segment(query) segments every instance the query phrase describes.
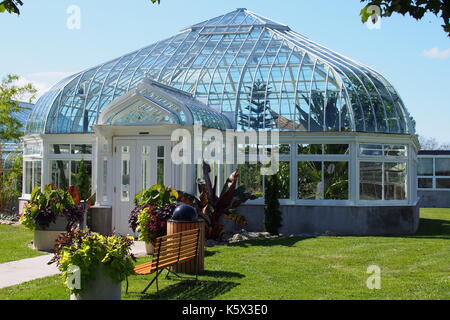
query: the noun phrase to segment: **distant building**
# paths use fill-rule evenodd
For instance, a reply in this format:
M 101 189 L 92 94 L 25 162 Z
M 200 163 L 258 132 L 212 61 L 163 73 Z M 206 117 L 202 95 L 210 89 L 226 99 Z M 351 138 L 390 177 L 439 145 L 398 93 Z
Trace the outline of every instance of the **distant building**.
M 418 155 L 418 171 L 417 175 L 418 179 L 418 187 L 419 207 L 426 207 L 450 208 L 450 150 L 428 150 L 426 151 L 420 151 Z

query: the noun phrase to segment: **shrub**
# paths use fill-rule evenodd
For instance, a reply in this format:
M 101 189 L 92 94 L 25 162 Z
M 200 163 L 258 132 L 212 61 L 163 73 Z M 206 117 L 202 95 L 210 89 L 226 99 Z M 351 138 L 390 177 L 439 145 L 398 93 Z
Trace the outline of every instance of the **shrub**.
M 282 225 L 282 212 L 280 211 L 279 194 L 279 179 L 277 175 L 266 176 L 265 201 L 265 209 L 264 207 L 265 215 L 265 225 L 266 231 L 273 235 L 279 235 L 279 229 Z

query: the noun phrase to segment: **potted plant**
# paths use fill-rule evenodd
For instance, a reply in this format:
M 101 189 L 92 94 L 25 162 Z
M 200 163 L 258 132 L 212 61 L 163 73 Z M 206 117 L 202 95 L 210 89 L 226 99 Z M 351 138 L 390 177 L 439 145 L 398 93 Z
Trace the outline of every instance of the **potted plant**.
M 132 230 L 139 233 L 138 240 L 145 242 L 147 254 L 153 254 L 153 243 L 156 238 L 166 235 L 166 228 L 167 222 L 171 217 L 173 212 L 178 205 L 177 203 L 178 195 L 177 191 L 169 187 L 157 184 L 146 190 L 141 191 L 135 198 L 135 208 L 131 213 L 129 219 L 129 225 Z
M 59 189 L 52 185 L 47 185 L 42 192 L 39 186 L 34 188 L 29 202 L 25 205 L 23 213 L 20 219 L 21 224 L 34 231 L 34 245 L 35 249 L 43 251 L 49 251 L 53 250 L 57 237 L 62 233 L 83 222 L 85 208 L 80 202 L 76 188 L 72 187 L 67 191 Z
M 71 293 L 70 300 L 120 300 L 121 296 L 122 282 L 130 275 L 134 274 L 134 263 L 136 260 L 131 252 L 131 248 L 134 241 L 133 236 L 114 236 L 106 237 L 99 234 L 87 231 L 74 229 L 60 236 L 55 247 L 55 254 L 49 264 L 56 262 L 64 280 Z

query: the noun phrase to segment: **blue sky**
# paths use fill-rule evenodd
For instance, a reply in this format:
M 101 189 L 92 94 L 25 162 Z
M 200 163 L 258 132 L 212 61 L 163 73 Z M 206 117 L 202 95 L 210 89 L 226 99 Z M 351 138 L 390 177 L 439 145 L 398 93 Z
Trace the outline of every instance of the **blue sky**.
M 431 15 L 419 22 L 409 17 L 396 16 L 381 20 L 381 29 L 371 30 L 360 22 L 359 14 L 362 4 L 357 0 L 285 0 L 281 1 L 265 0 L 229 0 L 225 1 L 207 0 L 162 0 L 161 5 L 152 5 L 149 0 L 120 1 L 116 0 L 42 0 L 36 1 L 26 0 L 20 16 L 1 14 L 0 27 L 3 32 L 0 50 L 0 77 L 10 73 L 17 74 L 34 83 L 41 93 L 63 77 L 171 36 L 182 28 L 242 7 L 286 24 L 294 30 L 327 47 L 372 67 L 380 72 L 395 86 L 417 123 L 417 130 L 420 135 L 435 138 L 442 142 L 450 142 L 450 40 L 441 29 L 439 19 Z M 81 11 L 81 29 L 69 30 L 66 25 L 69 15 L 66 11 L 70 5 L 78 5 Z M 125 2 L 133 5 L 124 6 Z

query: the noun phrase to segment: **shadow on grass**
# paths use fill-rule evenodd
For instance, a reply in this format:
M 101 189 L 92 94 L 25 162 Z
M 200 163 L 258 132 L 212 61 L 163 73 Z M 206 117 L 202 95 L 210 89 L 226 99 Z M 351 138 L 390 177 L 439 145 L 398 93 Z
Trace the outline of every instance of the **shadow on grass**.
M 239 283 L 224 281 L 202 281 L 186 280 L 170 285 L 159 291 L 159 296 L 156 295 L 156 289 L 153 287 L 154 293 L 140 294 L 132 293 L 137 299 L 144 300 L 210 300 L 231 290 L 240 284 Z
M 314 238 L 316 238 L 311 236 L 312 237 L 283 237 L 267 239 L 259 239 L 243 241 L 235 243 L 231 243 L 227 244 L 227 246 L 232 247 L 238 247 L 261 246 L 283 246 L 292 247 L 299 242 L 302 241 Z
M 450 239 L 450 220 L 427 219 L 423 218 L 420 220 L 419 227 L 418 231 L 414 234 L 410 235 L 406 235 L 403 237 L 414 238 L 420 238 L 443 239 Z
M 219 278 L 244 278 L 245 276 L 243 274 L 235 272 L 228 271 L 224 271 L 206 270 L 200 275 L 205 276 Z

